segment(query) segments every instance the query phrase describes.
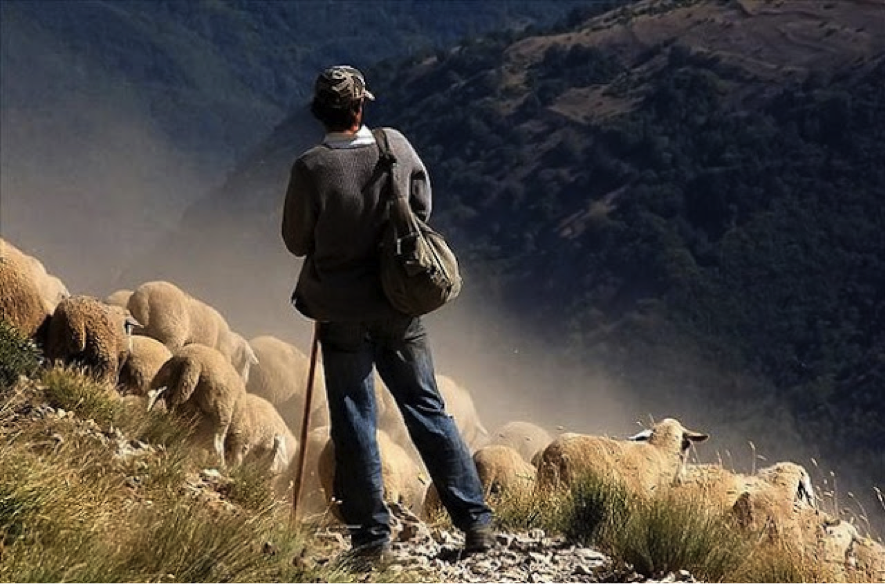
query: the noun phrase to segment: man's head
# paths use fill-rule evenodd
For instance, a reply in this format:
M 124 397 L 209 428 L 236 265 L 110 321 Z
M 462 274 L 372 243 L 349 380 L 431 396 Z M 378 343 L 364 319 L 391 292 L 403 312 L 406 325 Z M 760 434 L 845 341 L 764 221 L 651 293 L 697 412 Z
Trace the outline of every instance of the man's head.
M 365 79 L 360 71 L 350 66 L 341 65 L 331 67 L 323 71 L 316 79 L 314 89 L 314 96 L 310 107 L 313 114 L 330 131 L 343 131 L 351 128 L 360 122 L 364 100 L 374 100 L 374 96 L 366 88 Z

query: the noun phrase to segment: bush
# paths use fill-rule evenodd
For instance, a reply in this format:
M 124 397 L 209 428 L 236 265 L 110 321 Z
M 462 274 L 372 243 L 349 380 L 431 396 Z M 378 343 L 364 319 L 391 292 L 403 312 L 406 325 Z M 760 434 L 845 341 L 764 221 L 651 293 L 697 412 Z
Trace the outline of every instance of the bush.
M 564 512 L 564 535 L 571 540 L 586 546 L 594 545 L 603 547 L 614 540 L 619 529 L 627 522 L 636 503 L 634 498 L 622 483 L 604 479 L 592 474 L 586 474 L 572 485 L 570 502 Z
M 42 355 L 39 349 L 33 341 L 23 336 L 20 331 L 4 320 L 0 318 L 0 390 L 8 389 L 15 384 L 22 375 L 29 377 L 33 375 L 42 361 Z
M 105 384 L 98 382 L 81 369 L 59 366 L 55 366 L 43 375 L 42 380 L 45 386 L 45 394 L 50 406 L 74 412 L 83 419 L 92 419 L 101 425 L 114 423 L 122 410 L 122 405 L 113 389 Z

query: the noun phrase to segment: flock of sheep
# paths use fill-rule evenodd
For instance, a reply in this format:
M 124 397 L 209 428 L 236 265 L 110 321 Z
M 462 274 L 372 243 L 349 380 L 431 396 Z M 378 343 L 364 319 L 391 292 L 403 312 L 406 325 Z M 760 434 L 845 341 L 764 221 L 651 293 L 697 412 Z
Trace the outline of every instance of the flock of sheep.
M 224 317 L 215 309 L 168 281 L 146 282 L 134 290 L 119 290 L 102 299 L 70 295 L 61 280 L 47 273 L 41 262 L 0 238 L 0 317 L 39 342 L 48 360 L 81 364 L 125 399 L 143 400 L 147 408 L 161 407 L 196 422 L 195 441 L 215 455 L 221 467 L 250 463 L 259 465 L 273 476 L 277 495 L 291 497 L 309 361 L 297 347 L 270 335 L 247 340 L 229 327 Z M 512 421 L 490 432 L 482 424 L 469 391 L 448 376 L 438 375 L 438 387 L 469 448 L 492 506 L 504 497 L 529 495 L 541 489 L 563 489 L 588 472 L 620 481 L 633 493 L 645 499 L 682 491 L 718 511 L 733 514 L 741 526 L 767 528 L 852 578 L 859 570 L 875 580 L 883 580 L 884 546 L 860 535 L 852 523 L 834 518 L 815 506 L 817 498 L 807 471 L 800 465 L 785 461 L 748 475 L 732 472 L 719 465 L 691 464 L 687 459 L 691 447 L 709 438 L 669 418 L 626 440 L 568 432 L 555 437 L 533 422 Z M 427 518 L 434 517 L 441 505 L 391 396 L 376 376 L 378 431 L 386 499 Z M 331 490 L 335 469 L 321 370 L 311 411 L 300 510 L 307 516 L 336 510 Z

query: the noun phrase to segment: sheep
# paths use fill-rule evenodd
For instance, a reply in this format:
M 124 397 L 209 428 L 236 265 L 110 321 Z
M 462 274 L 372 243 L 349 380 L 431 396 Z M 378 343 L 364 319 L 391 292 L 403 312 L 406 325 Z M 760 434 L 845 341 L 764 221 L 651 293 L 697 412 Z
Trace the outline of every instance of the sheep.
M 692 443 L 704 441 L 708 438 L 707 434 L 687 430 L 675 419 L 667 418 L 627 440 L 617 440 L 606 437 L 578 434 L 565 434 L 560 436 L 543 450 L 538 467 L 539 487 L 547 488 L 568 487 L 584 473 L 593 473 L 602 478 L 611 478 L 621 482 L 632 492 L 643 497 L 649 497 L 665 486 L 673 484 L 681 473 L 685 463 L 686 454 Z
M 861 539 L 857 528 L 849 522 L 841 520 L 828 521 L 823 524 L 823 534 L 820 534 L 816 551 L 816 557 L 818 561 L 835 573 L 841 574 L 855 567 L 856 561 L 854 549 L 856 542 Z
M 172 357 L 172 352 L 164 345 L 152 337 L 134 335 L 130 339 L 131 348 L 119 374 L 119 382 L 121 393 L 145 396 L 150 389 L 151 381 L 163 364 Z
M 42 337 L 51 314 L 45 307 L 38 284 L 34 280 L 23 260 L 19 257 L 8 253 L 8 247 L 4 246 L 0 255 L 0 319 L 4 320 L 21 332 L 25 336 L 31 338 Z
M 428 481 L 419 467 L 403 448 L 397 444 L 383 431 L 378 430 L 376 434 L 382 466 L 383 494 L 384 500 L 397 503 L 413 511 L 418 511 L 425 492 L 425 486 Z M 318 473 L 328 504 L 333 502 L 333 488 L 335 473 L 335 445 L 330 437 L 321 452 L 318 463 Z M 341 520 L 340 514 L 334 506 L 333 513 Z
M 536 483 L 537 469 L 528 462 L 511 446 L 491 444 L 482 447 L 475 451 L 472 458 L 483 486 L 486 499 L 493 505 L 505 498 L 512 497 L 522 498 L 532 494 Z M 421 508 L 422 518 L 429 521 L 435 519 L 444 509 L 435 485 L 431 483 L 426 490 Z
M 745 528 L 763 530 L 771 539 L 777 539 L 789 549 L 797 550 L 823 570 L 834 581 L 862 582 L 867 581 L 884 581 L 884 550 L 882 544 L 860 535 L 857 528 L 852 523 L 832 516 L 816 507 L 808 474 L 802 466 L 783 462 L 758 471 L 754 478 L 758 480 L 740 495 L 732 509 L 739 525 Z
M 552 442 L 552 437 L 548 432 L 536 424 L 525 421 L 510 421 L 491 434 L 491 444 L 496 444 L 513 447 L 525 461 L 532 462 L 534 456 Z
M 299 512 L 299 517 L 323 513 L 329 507 L 320 478 L 319 469 L 320 456 L 329 440 L 329 425 L 314 428 L 309 431 L 306 442 L 305 462 L 302 471 L 302 482 L 300 491 Z M 278 495 L 282 496 L 287 493 L 291 493 L 298 470 L 297 459 L 294 458 L 287 474 L 278 483 Z
M 834 582 L 884 582 L 884 549 L 883 544 L 861 535 L 853 523 L 837 518 L 819 509 L 804 506 L 795 508 L 788 520 L 782 522 L 783 529 L 776 533 L 769 532 L 771 537 L 780 537 L 780 541 L 787 549 L 798 552 L 818 568 L 817 572 Z
M 158 401 L 164 402 L 169 410 L 189 418 L 198 418 L 198 440 L 210 435 L 212 446 L 223 468 L 226 463 L 224 445 L 232 420 L 237 401 L 245 394 L 245 383 L 233 366 L 218 350 L 199 344 L 190 344 L 176 350 L 170 359 L 166 361 L 154 377 L 148 396 L 148 410 L 153 409 Z
M 128 356 L 130 348 L 130 332 L 137 322 L 133 320 L 126 310 L 105 304 L 94 297 L 79 295 L 63 299 L 56 308 L 49 323 L 46 347 L 46 355 L 49 360 L 77 363 L 87 368 L 93 377 L 100 381 L 116 384 L 119 369 Z
M 470 393 L 451 378 L 445 375 L 440 374 L 436 376 L 437 385 L 448 412 L 455 420 L 461 435 L 469 449 L 473 450 L 480 446 L 487 438 L 488 432 L 481 421 Z
M 815 510 L 815 496 L 808 473 L 802 466 L 791 462 L 780 462 L 762 469 L 752 476 L 739 475 L 731 481 L 733 486 L 738 482 L 740 492 L 730 510 L 738 525 L 745 528 L 765 530 L 771 537 L 780 537 L 790 543 L 800 541 L 809 521 L 802 517 L 808 517 L 807 510 Z M 709 489 L 707 493 L 709 500 L 717 500 L 716 491 Z M 725 494 L 727 503 L 735 495 Z
M 34 261 L 42 272 L 42 282 L 40 283 L 41 295 L 45 308 L 49 311 L 53 311 L 60 301 L 71 295 L 64 283 L 56 276 L 46 273 L 41 263 L 34 259 Z
M 0 237 L 0 258 L 14 258 L 32 279 L 37 286 L 42 302 L 47 314 L 51 314 L 61 300 L 70 296 L 68 289 L 59 278 L 48 273 L 40 260 L 23 252 L 7 241 Z
M 521 454 L 509 446 L 492 444 L 482 447 L 473 454 L 473 460 L 487 496 L 499 497 L 509 495 L 527 495 L 532 492 L 535 485 L 537 472 L 535 467 L 525 460 Z
M 721 511 L 733 509 L 740 496 L 744 493 L 748 493 L 751 500 L 755 499 L 770 508 L 770 514 L 777 508 L 784 510 L 794 505 L 815 507 L 814 493 L 809 474 L 803 466 L 790 462 L 781 462 L 759 470 L 753 475 L 732 472 L 719 465 L 687 465 L 682 475 L 674 486 L 675 489 L 689 493 L 713 508 Z
M 431 481 L 425 491 L 422 503 L 420 518 L 427 522 L 436 521 L 442 514 L 445 510 L 439 497 L 439 493 L 434 485 Z
M 886 578 L 886 551 L 883 544 L 868 537 L 861 537 L 855 540 L 853 549 L 854 565 L 847 570 L 849 579 L 846 581 L 857 582 L 883 582 Z
M 772 529 L 773 524 L 769 523 L 754 526 L 766 529 L 767 535 L 778 542 L 784 549 L 801 557 L 810 565 L 815 567 L 823 581 L 877 581 L 874 580 L 846 579 L 857 574 L 856 570 L 860 567 L 858 553 L 862 539 L 857 529 L 852 523 L 835 518 L 821 510 L 809 507 L 796 507 L 786 516 L 781 518 L 778 524 L 779 530 Z M 744 493 L 736 505 L 748 507 L 749 493 Z
M 263 469 L 275 476 L 281 475 L 288 468 L 292 458 L 297 453 L 297 440 L 273 405 L 262 397 L 244 392 L 236 402 L 228 431 L 224 443 L 226 460 L 232 461 L 232 466 L 238 466 L 246 462 L 261 464 Z
M 132 294 L 132 290 L 126 289 L 120 289 L 106 296 L 105 301 L 107 304 L 119 306 L 127 309 L 128 301 Z
M 274 336 L 262 335 L 250 339 L 249 344 L 253 349 L 258 362 L 251 368 L 246 387 L 249 393 L 263 397 L 275 406 L 292 431 L 300 432 L 304 414 L 304 404 L 309 364 L 307 356 L 296 347 Z M 312 428 L 328 425 L 328 412 L 322 368 L 318 363 L 315 378 L 310 419 Z
M 188 294 L 170 282 L 162 281 L 152 281 L 141 285 L 131 294 L 126 307 L 142 325 L 135 333 L 150 336 L 160 341 L 173 351 L 187 344 L 197 343 L 217 349 L 230 361 L 244 380 L 248 380 L 250 367 L 257 362 L 254 352 L 242 336 L 230 330 L 228 324 L 218 311 Z

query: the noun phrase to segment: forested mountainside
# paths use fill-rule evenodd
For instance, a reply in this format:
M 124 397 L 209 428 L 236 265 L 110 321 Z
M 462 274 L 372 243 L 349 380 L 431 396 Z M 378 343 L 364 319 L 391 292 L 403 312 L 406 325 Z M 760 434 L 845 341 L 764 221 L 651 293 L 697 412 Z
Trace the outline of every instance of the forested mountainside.
M 364 65 L 392 56 L 407 55 L 423 49 L 450 46 L 461 39 L 490 31 L 545 25 L 588 3 L 580 0 L 471 2 L 466 0 L 420 2 L 393 0 L 311 0 L 307 2 L 273 2 L 234 0 L 183 2 L 175 0 L 80 0 L 73 2 L 50 0 L 5 0 L 0 7 L 4 109 L 45 108 L 51 95 L 63 102 L 82 96 L 133 100 L 150 115 L 161 131 L 183 147 L 183 151 L 197 153 L 205 164 L 229 163 L 252 147 L 286 114 L 292 104 L 303 102 L 318 68 L 336 62 L 355 62 Z
M 443 329 L 464 310 L 510 314 L 538 343 L 523 337 L 501 340 L 532 370 L 568 370 L 573 386 L 586 379 L 584 396 L 564 398 L 565 386 L 534 387 L 579 415 L 594 418 L 601 375 L 641 412 L 692 412 L 722 434 L 747 441 L 766 456 L 784 454 L 800 443 L 847 486 L 868 495 L 883 482 L 883 102 L 883 5 L 872 1 L 651 1 L 628 5 L 545 33 L 502 34 L 369 69 L 368 80 L 378 99 L 367 114 L 371 125 L 394 125 L 409 135 L 431 170 L 435 193 L 434 225 L 446 233 L 460 254 L 468 283 L 463 297 L 437 325 Z M 304 111 L 296 111 L 241 165 L 222 189 L 191 209 L 179 229 L 152 258 L 175 258 L 163 267 L 186 284 L 235 310 L 246 297 L 266 308 L 259 327 L 273 329 L 282 292 L 290 290 L 298 266 L 279 249 L 279 210 L 292 158 L 319 136 L 319 130 Z M 127 275 L 131 283 L 158 271 L 148 256 Z M 465 341 L 462 350 L 495 350 Z
M 417 2 L 396 0 L 313 0 L 290 2 L 271 0 L 2 0 L 0 10 L 0 231 L 58 271 L 73 289 L 97 294 L 145 247 L 154 246 L 163 233 L 178 222 L 185 207 L 223 182 L 233 163 L 258 144 L 309 92 L 318 68 L 342 61 L 364 67 L 382 58 L 413 54 L 416 50 L 448 47 L 463 37 L 487 32 L 544 25 L 586 6 L 587 0 L 434 0 Z M 591 6 L 618 5 L 626 0 L 606 0 Z

